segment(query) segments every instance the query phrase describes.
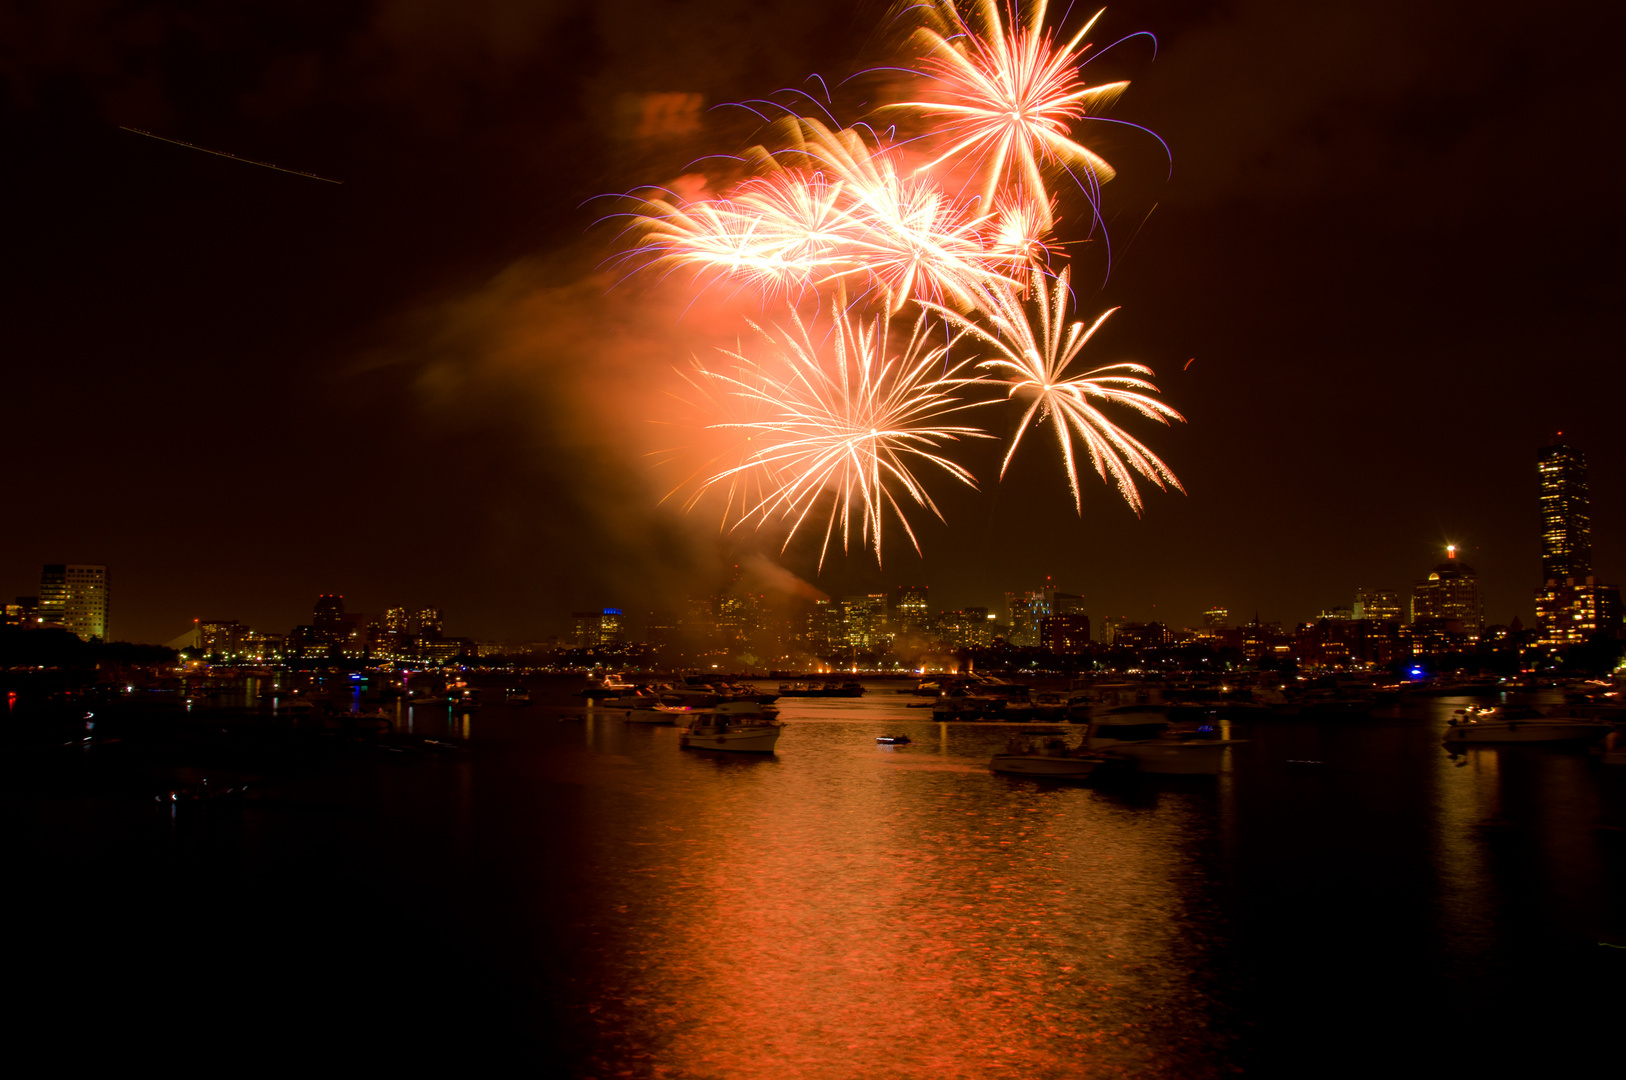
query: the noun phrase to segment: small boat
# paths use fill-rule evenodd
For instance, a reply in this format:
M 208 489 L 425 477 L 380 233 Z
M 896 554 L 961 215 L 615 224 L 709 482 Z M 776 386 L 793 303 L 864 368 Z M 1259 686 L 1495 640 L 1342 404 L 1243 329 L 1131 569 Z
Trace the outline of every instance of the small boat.
M 1070 748 L 1062 738 L 1051 738 L 1036 746 L 1027 738 L 1017 737 L 1009 741 L 1005 753 L 993 755 L 989 767 L 994 771 L 1012 775 L 1021 775 L 1054 779 L 1084 779 L 1107 763 L 1107 759 L 1097 754 L 1089 753 L 1084 747 Z
M 528 706 L 533 703 L 529 692 L 523 688 L 511 688 L 506 691 L 505 698 L 507 704 L 513 706 Z
M 1521 706 L 1483 709 L 1473 707 L 1456 711 L 1441 741 L 1451 748 L 1475 744 L 1543 742 L 1547 743 L 1588 742 L 1600 739 L 1611 732 L 1611 724 L 1587 718 L 1549 716 L 1535 709 Z
M 657 703 L 625 711 L 623 718 L 625 722 L 634 723 L 671 725 L 692 714 L 693 710 L 686 706 L 673 706 Z
M 864 687 L 855 680 L 840 681 L 834 680 L 781 683 L 778 688 L 778 696 L 785 697 L 859 697 L 864 695 Z
M 1211 724 L 1176 726 L 1161 705 L 1129 705 L 1111 709 L 1094 717 L 1086 731 L 1085 748 L 1143 774 L 1215 775 L 1220 771 L 1225 749 L 1244 741 L 1221 738 L 1217 727 Z
M 448 693 L 448 704 L 454 709 L 472 709 L 480 707 L 480 692 L 477 688 L 466 687 Z
M 761 753 L 772 753 L 784 725 L 775 718 L 777 711 L 754 702 L 742 701 L 725 703 L 710 709 L 690 711 L 690 722 L 680 735 L 680 746 L 686 748 Z
M 881 735 L 876 738 L 876 742 L 880 744 L 889 744 L 894 745 L 907 744 L 912 741 L 909 736 L 900 734 L 898 735 Z

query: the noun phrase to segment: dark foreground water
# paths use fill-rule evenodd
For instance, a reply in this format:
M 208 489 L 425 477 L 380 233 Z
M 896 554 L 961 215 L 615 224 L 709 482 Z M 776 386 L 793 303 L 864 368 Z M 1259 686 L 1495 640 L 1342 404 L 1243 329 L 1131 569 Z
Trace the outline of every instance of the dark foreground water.
M 441 1069 L 569 1077 L 846 1077 L 1317 1076 L 1531 1069 L 1548 1076 L 1594 1075 L 1620 1044 L 1626 947 L 1626 773 L 1569 750 L 1478 749 L 1454 763 L 1437 742 L 1452 700 L 1359 721 L 1238 724 L 1242 745 L 1222 777 L 1093 788 L 997 777 L 985 769 L 1008 724 L 933 725 L 888 688 L 861 700 L 783 702 L 788 728 L 772 758 L 680 751 L 675 731 L 554 706 L 413 715 L 412 730 L 467 746 L 459 752 L 395 753 L 363 748 L 258 766 L 265 781 L 238 812 L 169 816 L 149 800 L 161 769 L 83 784 L 61 761 L 13 758 L 7 808 L 13 1055 L 61 1062 L 213 1069 Z M 912 746 L 877 747 L 881 731 L 908 732 Z M 195 750 L 192 776 L 228 774 Z

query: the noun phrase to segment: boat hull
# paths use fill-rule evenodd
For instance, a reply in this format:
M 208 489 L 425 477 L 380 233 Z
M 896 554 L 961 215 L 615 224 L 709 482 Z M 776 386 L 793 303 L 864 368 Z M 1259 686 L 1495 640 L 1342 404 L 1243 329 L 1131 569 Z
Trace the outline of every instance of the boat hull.
M 1192 741 L 1158 740 L 1117 746 L 1099 751 L 1107 758 L 1117 760 L 1132 767 L 1138 773 L 1164 775 L 1216 775 L 1221 769 L 1225 750 L 1233 740 Z
M 1072 757 L 1053 755 L 1020 755 L 1007 754 L 993 756 L 989 767 L 994 771 L 1007 774 L 1063 779 L 1080 779 L 1090 776 L 1102 763 L 1100 759 Z
M 686 730 L 680 737 L 680 743 L 683 748 L 752 753 L 773 753 L 781 730 L 778 726 L 767 727 L 755 727 L 711 733 L 697 733 Z
M 1455 727 L 1448 730 L 1442 740 L 1445 744 L 1454 746 L 1511 743 L 1555 743 L 1588 741 L 1602 737 L 1610 730 L 1609 725 L 1539 721 L 1510 721 L 1498 723 L 1468 724 Z

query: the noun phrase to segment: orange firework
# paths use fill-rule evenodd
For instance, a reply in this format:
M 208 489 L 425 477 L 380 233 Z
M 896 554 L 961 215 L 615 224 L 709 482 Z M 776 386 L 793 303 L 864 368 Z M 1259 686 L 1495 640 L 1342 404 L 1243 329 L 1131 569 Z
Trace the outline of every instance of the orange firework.
M 1059 168 L 1071 171 L 1094 203 L 1098 186 L 1116 175 L 1110 164 L 1072 137 L 1071 126 L 1112 102 L 1129 84 L 1123 81 L 1089 86 L 1079 77 L 1085 38 L 1100 12 L 1064 45 L 1042 28 L 1048 0 L 1033 0 L 1024 23 L 1006 28 L 995 0 L 977 0 L 980 27 L 974 28 L 950 0 L 935 0 L 924 9 L 933 25 L 920 28 L 915 35 L 924 52 L 920 73 L 933 81 L 934 99 L 884 106 L 914 113 L 932 122 L 934 138 L 951 143 L 925 169 L 949 159 L 968 158 L 982 175 L 984 205 L 990 205 L 1001 188 L 1031 206 L 1047 230 L 1054 225 L 1045 174 Z
M 833 305 L 834 330 L 828 335 L 829 356 L 816 344 L 809 328 L 792 311 L 790 329 L 757 330 L 767 347 L 765 361 L 725 350 L 741 367 L 734 375 L 705 371 L 705 378 L 727 392 L 755 417 L 711 424 L 710 429 L 736 432 L 741 438 L 735 463 L 705 478 L 690 505 L 708 488 L 727 487 L 732 527 L 776 521 L 789 524 L 785 545 L 819 508 L 828 505 L 820 567 L 839 524 L 843 551 L 848 549 L 855 531 L 880 561 L 884 519 L 890 511 L 918 551 L 920 547 L 904 511 L 908 504 L 942 516 L 913 469 L 926 464 L 973 488 L 973 476 L 939 451 L 962 438 L 988 438 L 977 428 L 943 423 L 944 418 L 974 406 L 952 395 L 972 380 L 959 378 L 959 367 L 944 368 L 947 345 L 928 347 L 924 315 L 917 322 L 905 348 L 894 355 L 890 350 L 887 318 L 862 321 Z
M 1001 266 L 1024 260 L 993 243 L 993 215 L 974 216 L 967 201 L 954 199 L 929 180 L 902 175 L 895 150 L 849 129 L 834 131 L 814 119 L 792 119 L 783 126 L 787 145 L 776 153 L 758 147 L 752 155 L 765 173 L 743 181 L 724 197 L 687 203 L 674 197 L 649 199 L 634 225 L 644 233 L 640 251 L 655 255 L 655 262 L 692 268 L 704 274 L 745 278 L 768 295 L 835 283 L 860 295 L 872 293 L 894 314 L 912 297 L 947 302 L 967 310 L 982 287 L 1002 277 Z
M 1097 405 L 1120 405 L 1160 423 L 1184 419 L 1175 409 L 1148 395 L 1158 388 L 1142 377 L 1153 372 L 1139 364 L 1114 364 L 1070 376 L 1066 373 L 1095 332 L 1117 308 L 1105 312 L 1086 330 L 1082 321 L 1064 326 L 1070 271 L 1063 269 L 1047 295 L 1045 278 L 1035 270 L 1031 284 L 1035 298 L 1031 315 L 1018 291 L 1006 285 L 993 289 L 984 298 L 981 312 L 995 332 L 951 310 L 936 308 L 949 323 L 995 347 L 1000 355 L 977 366 L 993 375 L 989 381 L 1007 388 L 1007 397 L 1028 402 L 1002 464 L 1002 478 L 1028 428 L 1051 421 L 1078 511 L 1083 512 L 1073 438 L 1081 440 L 1098 475 L 1104 480 L 1110 476 L 1124 499 L 1139 514 L 1143 505 L 1133 476 L 1138 473 L 1162 489 L 1166 485 L 1184 491 L 1175 475 L 1157 455 L 1107 417 Z

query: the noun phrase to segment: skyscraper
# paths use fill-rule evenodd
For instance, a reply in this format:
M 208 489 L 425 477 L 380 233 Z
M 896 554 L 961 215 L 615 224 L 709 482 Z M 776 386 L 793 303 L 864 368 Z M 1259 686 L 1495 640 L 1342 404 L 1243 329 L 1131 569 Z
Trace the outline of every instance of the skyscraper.
M 1542 574 L 1544 583 L 1536 592 L 1535 603 L 1539 645 L 1560 648 L 1582 644 L 1597 633 L 1620 633 L 1622 601 L 1618 587 L 1598 583 L 1592 575 L 1590 539 L 1590 513 L 1584 453 L 1558 442 L 1538 449 L 1538 468 L 1542 525 Z
M 1472 567 L 1457 560 L 1455 546 L 1449 546 L 1447 561 L 1437 566 L 1428 578 L 1415 583 L 1412 604 L 1412 621 L 1435 620 L 1461 623 L 1463 633 L 1476 636 L 1483 627 L 1482 607 L 1477 577 Z
M 1544 581 L 1562 583 L 1569 579 L 1584 579 L 1591 574 L 1590 519 L 1584 454 L 1562 443 L 1555 443 L 1538 449 L 1538 468 L 1542 525 L 1542 572 Z
M 928 586 L 901 585 L 893 588 L 891 618 L 895 633 L 917 633 L 925 629 L 929 620 Z
M 106 639 L 108 607 L 108 573 L 105 565 L 49 564 L 43 567 L 40 583 L 38 614 L 42 626 L 61 626 L 86 640 L 92 638 Z

